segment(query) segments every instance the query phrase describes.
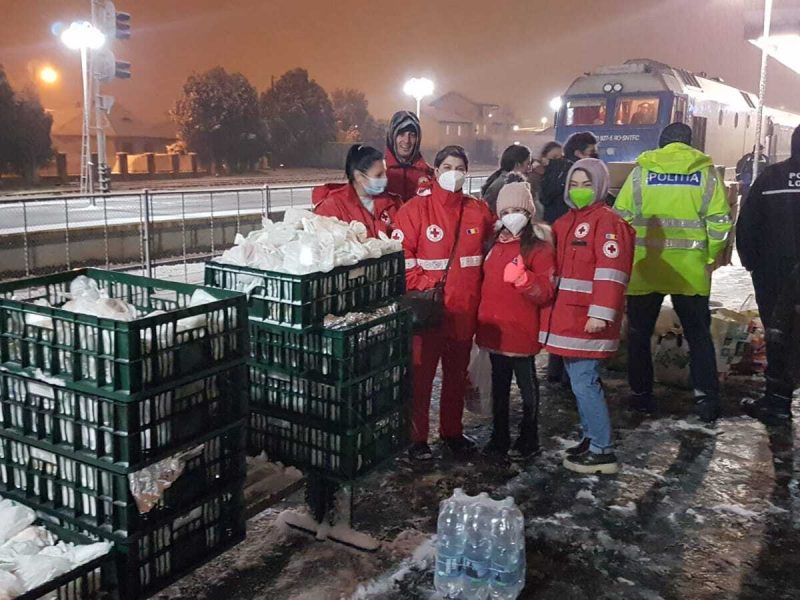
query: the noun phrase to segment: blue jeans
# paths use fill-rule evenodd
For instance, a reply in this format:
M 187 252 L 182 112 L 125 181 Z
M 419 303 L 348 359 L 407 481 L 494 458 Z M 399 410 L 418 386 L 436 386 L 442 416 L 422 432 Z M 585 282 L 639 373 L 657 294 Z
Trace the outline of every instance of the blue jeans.
M 600 383 L 600 361 L 596 359 L 580 359 L 564 357 L 564 366 L 569 376 L 573 392 L 576 397 L 583 435 L 591 440 L 590 452 L 601 454 L 613 452 L 611 437 L 611 427 L 609 414 L 602 387 Z

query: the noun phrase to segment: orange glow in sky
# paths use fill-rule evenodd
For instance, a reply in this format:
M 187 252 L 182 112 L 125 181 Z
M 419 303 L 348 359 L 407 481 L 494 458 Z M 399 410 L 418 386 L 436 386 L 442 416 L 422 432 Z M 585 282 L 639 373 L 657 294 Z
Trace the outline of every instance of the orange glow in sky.
M 53 67 L 48 65 L 41 68 L 39 72 L 39 77 L 42 82 L 46 84 L 51 85 L 57 82 L 59 78 L 59 74 Z

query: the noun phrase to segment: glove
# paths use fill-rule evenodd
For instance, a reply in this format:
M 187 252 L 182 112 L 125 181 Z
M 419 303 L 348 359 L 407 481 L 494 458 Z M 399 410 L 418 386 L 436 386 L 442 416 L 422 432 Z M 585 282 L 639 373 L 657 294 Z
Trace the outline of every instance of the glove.
M 513 284 L 518 287 L 520 280 L 527 281 L 527 273 L 523 257 L 520 254 L 505 266 L 503 277 L 504 282 Z

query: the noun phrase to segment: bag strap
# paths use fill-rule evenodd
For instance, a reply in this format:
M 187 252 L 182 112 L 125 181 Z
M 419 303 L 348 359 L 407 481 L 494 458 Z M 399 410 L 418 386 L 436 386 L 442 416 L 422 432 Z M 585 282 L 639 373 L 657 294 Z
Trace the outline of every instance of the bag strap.
M 463 199 L 461 205 L 459 216 L 457 223 L 456 236 L 444 274 L 440 282 L 443 289 L 445 287 L 450 268 L 455 257 L 458 243 L 460 238 L 461 225 L 463 216 L 465 199 Z

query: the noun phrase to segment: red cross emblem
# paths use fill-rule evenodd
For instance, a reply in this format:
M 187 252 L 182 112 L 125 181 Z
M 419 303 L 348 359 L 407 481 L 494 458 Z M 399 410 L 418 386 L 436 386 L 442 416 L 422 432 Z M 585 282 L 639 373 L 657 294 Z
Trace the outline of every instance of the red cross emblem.
M 434 242 L 438 242 L 443 239 L 444 233 L 442 229 L 436 224 L 432 224 L 427 228 L 426 232 L 426 236 L 429 241 Z
M 383 211 L 380 216 L 380 220 L 385 224 L 387 225 L 391 224 L 391 218 L 388 212 L 387 211 Z
M 619 246 L 616 241 L 607 241 L 603 246 L 603 252 L 606 257 L 614 259 L 618 257 L 620 252 Z
M 585 238 L 589 234 L 590 230 L 590 226 L 587 222 L 583 222 L 576 227 L 575 233 L 575 237 L 580 239 Z

